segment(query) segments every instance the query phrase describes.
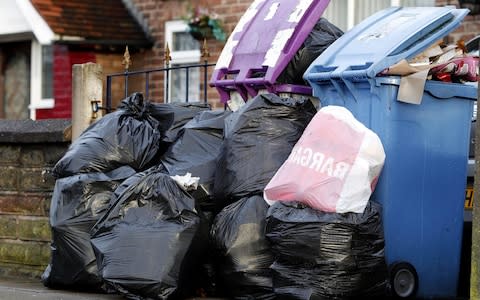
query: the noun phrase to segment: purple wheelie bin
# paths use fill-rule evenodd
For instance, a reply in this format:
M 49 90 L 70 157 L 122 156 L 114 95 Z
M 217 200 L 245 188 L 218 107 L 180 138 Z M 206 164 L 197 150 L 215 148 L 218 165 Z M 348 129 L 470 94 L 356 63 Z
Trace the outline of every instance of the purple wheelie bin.
M 210 83 L 218 90 L 222 103 L 227 103 L 235 93 L 245 101 L 263 91 L 279 94 L 285 93 L 292 94 L 311 95 L 312 91 L 308 85 L 285 84 L 276 82 L 279 76 L 299 49 L 322 15 L 330 0 L 291 0 L 279 2 L 278 0 L 255 0 L 240 19 L 228 40 L 216 64 Z

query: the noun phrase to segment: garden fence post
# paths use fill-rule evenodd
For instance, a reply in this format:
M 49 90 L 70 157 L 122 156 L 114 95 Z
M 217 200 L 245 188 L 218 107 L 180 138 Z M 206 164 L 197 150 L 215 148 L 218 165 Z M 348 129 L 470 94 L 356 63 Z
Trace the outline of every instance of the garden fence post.
M 97 107 L 102 105 L 103 81 L 103 73 L 101 65 L 93 63 L 87 63 L 83 64 L 75 64 L 72 68 L 72 141 L 78 137 L 91 123 L 102 116 L 102 110 L 94 110 L 95 104 Z

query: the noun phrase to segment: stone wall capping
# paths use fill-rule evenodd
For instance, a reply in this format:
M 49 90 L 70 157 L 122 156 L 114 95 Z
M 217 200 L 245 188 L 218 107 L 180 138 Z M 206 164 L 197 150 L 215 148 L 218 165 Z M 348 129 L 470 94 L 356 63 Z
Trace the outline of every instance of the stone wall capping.
M 66 142 L 70 142 L 69 132 L 71 125 L 71 120 L 67 119 L 50 119 L 46 120 L 0 120 L 0 143 L 45 143 Z

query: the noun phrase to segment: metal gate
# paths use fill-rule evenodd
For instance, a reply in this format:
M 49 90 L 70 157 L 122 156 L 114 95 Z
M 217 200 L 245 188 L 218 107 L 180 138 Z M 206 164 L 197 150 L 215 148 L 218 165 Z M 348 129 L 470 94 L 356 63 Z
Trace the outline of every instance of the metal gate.
M 192 69 L 199 69 L 199 74 L 202 74 L 201 82 L 203 99 L 204 104 L 208 102 L 208 70 L 216 64 L 208 62 L 209 54 L 205 40 L 202 47 L 202 53 L 203 63 L 178 66 L 171 66 L 171 59 L 168 45 L 166 46 L 164 59 L 165 63 L 165 67 L 135 71 L 129 71 L 129 67 L 131 63 L 129 51 L 127 46 L 122 64 L 125 66 L 125 70 L 126 71 L 107 75 L 106 78 L 106 100 L 105 107 L 97 107 L 100 109 L 104 109 L 108 112 L 112 111 L 112 82 L 113 78 L 123 78 L 124 92 L 124 97 L 127 97 L 129 92 L 129 79 L 134 76 L 140 76 L 144 77 L 144 86 L 143 91 L 146 99 L 150 98 L 149 97 L 151 78 L 153 74 L 162 74 L 164 81 L 164 102 L 169 103 L 169 93 L 171 77 L 172 72 L 184 72 L 185 76 L 185 83 L 186 90 L 184 102 L 189 102 L 189 95 L 190 87 L 189 76 Z

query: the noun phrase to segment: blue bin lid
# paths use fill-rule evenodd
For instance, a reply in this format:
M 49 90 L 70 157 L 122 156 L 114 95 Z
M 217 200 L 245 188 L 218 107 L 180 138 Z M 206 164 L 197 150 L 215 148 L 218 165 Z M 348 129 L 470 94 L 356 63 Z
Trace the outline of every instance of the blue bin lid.
M 381 11 L 369 17 L 339 38 L 316 59 L 305 72 L 304 77 L 310 84 L 320 81 L 325 81 L 331 78 L 353 78 L 357 80 L 373 78 L 380 72 L 403 59 L 409 59 L 414 57 L 458 27 L 463 19 L 468 13 L 468 9 L 457 9 L 451 5 L 443 7 L 392 7 Z
M 294 56 L 324 12 L 331 0 L 290 0 L 286 1 L 272 0 L 255 0 L 240 19 L 224 47 L 215 67 L 210 83 L 219 90 L 223 103 L 229 98 L 228 91 L 237 89 L 245 91 L 249 85 L 257 85 L 267 87 L 273 85 L 279 76 Z

